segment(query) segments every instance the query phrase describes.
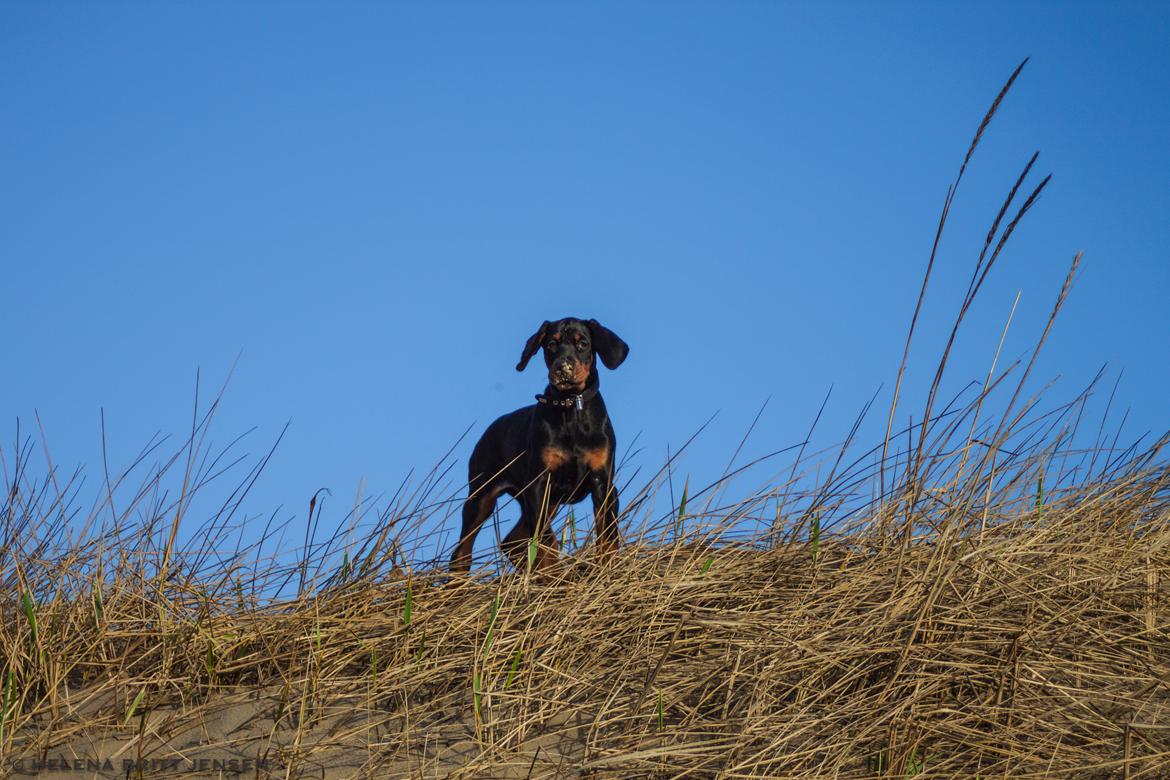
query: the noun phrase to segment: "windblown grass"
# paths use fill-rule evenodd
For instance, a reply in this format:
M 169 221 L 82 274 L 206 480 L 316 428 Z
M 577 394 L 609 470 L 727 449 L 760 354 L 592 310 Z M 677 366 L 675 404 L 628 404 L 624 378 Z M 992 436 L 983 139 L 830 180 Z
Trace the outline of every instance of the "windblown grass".
M 231 571 L 160 580 L 128 547 L 100 580 L 79 543 L 67 559 L 15 557 L 20 545 L 10 536 L 4 560 L 4 603 L 27 606 L 4 611 L 4 754 L 8 757 L 109 756 L 117 743 L 129 757 L 211 756 L 267 759 L 274 774 L 346 776 L 532 776 L 897 777 L 1163 776 L 1170 768 L 1170 642 L 1165 573 L 1170 562 L 1170 471 L 1129 458 L 1084 485 L 1028 496 L 1006 475 L 990 497 L 967 482 L 931 491 L 911 515 L 890 507 L 863 524 L 813 539 L 793 533 L 775 544 L 722 543 L 717 527 L 666 544 L 631 545 L 605 570 L 581 556 L 550 581 L 517 574 L 442 586 L 437 572 L 394 568 L 272 604 L 250 599 L 258 575 Z M 1004 470 L 1038 474 L 1037 458 Z
M 182 547 L 178 531 L 195 500 L 231 458 L 201 446 L 217 402 L 194 421 L 187 443 L 124 500 L 124 481 L 159 449 L 154 441 L 125 474 L 106 477 L 101 496 L 86 514 L 77 509 L 78 481 L 29 475 L 31 443 L 19 442 L 2 463 L 6 493 L 0 509 L 0 771 L 52 774 L 66 761 L 92 776 L 131 777 L 233 773 L 288 777 L 1170 777 L 1170 466 L 1162 455 L 1166 436 L 1144 448 L 1076 444 L 1086 396 L 1049 411 L 1022 396 L 1032 364 L 991 370 L 973 398 L 937 406 L 952 334 L 917 425 L 893 430 L 901 373 L 886 435 L 872 450 L 854 455 L 853 435 L 828 459 L 798 450 L 789 479 L 725 503 L 720 482 L 701 490 L 687 483 L 665 513 L 656 509 L 671 478 L 670 463 L 640 491 L 626 487 L 626 547 L 604 568 L 583 547 L 552 574 L 486 570 L 453 581 L 416 553 L 434 546 L 426 532 L 458 506 L 437 496 L 441 466 L 358 534 L 359 505 L 349 527 L 318 541 L 321 506 L 314 496 L 300 554 L 292 560 L 269 552 L 280 525 L 272 522 L 251 546 L 233 542 L 237 511 L 263 460 Z M 1007 218 L 1035 157 L 1031 158 L 996 217 L 955 324 L 956 333 L 990 267 L 1047 179 Z M 964 168 L 1011 81 L 978 129 Z M 822 480 L 803 476 L 808 463 L 824 463 Z M 1052 311 L 1054 319 L 1069 288 L 1078 257 Z M 162 488 L 169 474 L 180 486 L 174 495 Z M 944 205 L 941 232 L 962 170 Z

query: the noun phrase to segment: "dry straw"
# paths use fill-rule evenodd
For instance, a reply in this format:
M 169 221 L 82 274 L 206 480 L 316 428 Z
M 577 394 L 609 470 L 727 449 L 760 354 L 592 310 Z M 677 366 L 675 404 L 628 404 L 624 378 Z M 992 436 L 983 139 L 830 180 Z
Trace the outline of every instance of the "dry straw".
M 189 439 L 175 456 L 152 467 L 161 443 L 153 440 L 125 474 L 105 474 L 101 497 L 87 513 L 76 508 L 80 476 L 30 475 L 31 443 L 20 438 L 1 463 L 7 491 L 0 508 L 0 747 L 5 773 L 69 769 L 71 776 L 152 777 L 232 774 L 289 777 L 981 777 L 1170 777 L 1170 653 L 1166 588 L 1170 535 L 1165 437 L 1145 448 L 1121 449 L 1100 432 L 1091 448 L 1074 447 L 1087 395 L 1047 412 L 1022 394 L 1032 365 L 992 368 L 974 398 L 937 407 L 952 333 L 917 425 L 893 430 L 902 370 L 885 439 L 871 451 L 852 456 L 853 433 L 836 455 L 818 460 L 800 450 L 787 481 L 723 504 L 724 481 L 700 490 L 689 484 L 661 518 L 648 514 L 671 481 L 670 463 L 639 492 L 627 485 L 627 545 L 610 567 L 600 568 L 585 547 L 550 576 L 488 570 L 453 582 L 411 553 L 435 544 L 424 531 L 450 515 L 457 503 L 436 497 L 446 473 L 440 465 L 411 491 L 405 484 L 369 530 L 360 528 L 364 501 L 330 539 L 318 539 L 322 496 L 315 496 L 297 560 L 271 554 L 282 525 L 269 520 L 259 542 L 241 549 L 234 540 L 239 508 L 263 461 L 201 526 L 181 536 L 194 502 L 231 458 L 202 445 L 218 400 L 193 421 Z M 1036 158 L 1031 159 L 995 218 L 955 323 L 955 332 L 1011 233 L 1048 180 L 1015 205 Z M 939 235 L 968 161 L 1018 71 L 989 110 L 945 202 Z M 177 498 L 162 487 L 173 470 L 182 471 Z M 1068 293 L 1078 257 L 1051 313 L 1054 319 Z M 144 472 L 143 485 L 126 496 L 127 475 Z M 808 462 L 823 464 L 815 485 L 801 471 Z

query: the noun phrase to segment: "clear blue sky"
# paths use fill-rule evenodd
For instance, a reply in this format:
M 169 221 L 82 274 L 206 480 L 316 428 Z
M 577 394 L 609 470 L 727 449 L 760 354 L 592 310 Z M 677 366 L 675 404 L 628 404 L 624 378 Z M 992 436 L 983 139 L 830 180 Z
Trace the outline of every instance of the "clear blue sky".
M 58 465 L 88 464 L 90 491 L 100 485 L 100 410 L 105 409 L 111 464 L 124 464 L 157 429 L 180 438 L 189 423 L 196 368 L 211 395 L 242 352 L 213 431 L 219 445 L 254 427 L 239 451 L 262 455 L 289 419 L 290 430 L 246 505 L 250 517 L 276 510 L 302 524 L 310 494 L 328 486 L 334 497 L 326 522 L 345 512 L 364 477 L 366 495 L 391 494 L 411 468 L 428 469 L 469 425 L 455 480 L 475 438 L 495 416 L 527 403 L 544 386 L 539 368 L 513 371 L 524 340 L 545 317 L 595 316 L 632 345 L 629 361 L 601 381 L 622 445 L 639 435 L 636 463 L 651 471 L 715 411 L 720 415 L 679 469 L 700 482 L 718 477 L 762 402 L 772 398 L 743 458 L 800 442 L 829 386 L 835 387 L 817 443 L 837 442 L 875 389 L 885 411 L 942 199 L 984 110 L 1017 63 L 1033 58 L 988 133 L 959 194 L 909 373 L 906 413 L 916 412 L 985 231 L 1018 170 L 1038 148 L 1037 172 L 1055 177 L 992 276 L 952 363 L 952 384 L 983 377 L 1016 291 L 1023 293 L 1005 355 L 1014 359 L 1037 337 L 1074 252 L 1085 250 L 1085 267 L 1036 376 L 1060 379 L 1055 399 L 1072 397 L 1105 362 L 1124 373 L 1118 402 L 1131 409 L 1127 433 L 1166 430 L 1170 321 L 1170 5 L 1163 3 L 708 3 L 423 3 L 6 3 L 0 7 L 0 237 L 3 273 L 3 437 L 10 454 L 17 417 L 32 432 L 38 410 Z

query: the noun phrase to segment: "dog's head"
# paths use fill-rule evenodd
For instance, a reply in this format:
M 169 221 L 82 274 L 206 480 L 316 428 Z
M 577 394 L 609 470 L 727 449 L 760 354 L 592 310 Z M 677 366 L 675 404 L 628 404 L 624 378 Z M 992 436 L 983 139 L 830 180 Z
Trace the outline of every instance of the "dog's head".
M 629 351 L 628 345 L 614 333 L 593 319 L 566 318 L 553 322 L 545 321 L 527 341 L 517 368 L 521 372 L 538 350 L 543 349 L 550 385 L 563 392 L 582 392 L 596 368 L 596 357 L 609 369 L 616 369 L 625 359 Z

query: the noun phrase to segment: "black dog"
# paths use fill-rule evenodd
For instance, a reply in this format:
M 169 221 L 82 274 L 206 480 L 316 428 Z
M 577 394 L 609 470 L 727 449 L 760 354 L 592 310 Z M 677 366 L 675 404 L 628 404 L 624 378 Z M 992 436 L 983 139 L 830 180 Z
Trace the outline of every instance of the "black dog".
M 558 560 L 557 543 L 550 522 L 560 504 L 581 502 L 587 494 L 592 497 L 599 550 L 607 554 L 620 544 L 617 524 L 618 498 L 614 482 L 615 435 L 598 388 L 597 357 L 612 371 L 624 361 L 630 348 L 623 340 L 595 320 L 565 319 L 544 323 L 526 342 L 517 370 L 522 372 L 538 349 L 542 348 L 550 382 L 542 395 L 536 396 L 538 403 L 504 415 L 490 425 L 476 445 L 469 460 L 469 496 L 463 507 L 461 538 L 452 556 L 451 571 L 469 571 L 474 539 L 485 520 L 490 516 L 501 493 L 516 497 L 521 509 L 521 519 L 501 543 L 504 551 L 518 568 L 525 564 L 529 542 L 535 538 L 539 546 L 533 568 L 542 569 Z

